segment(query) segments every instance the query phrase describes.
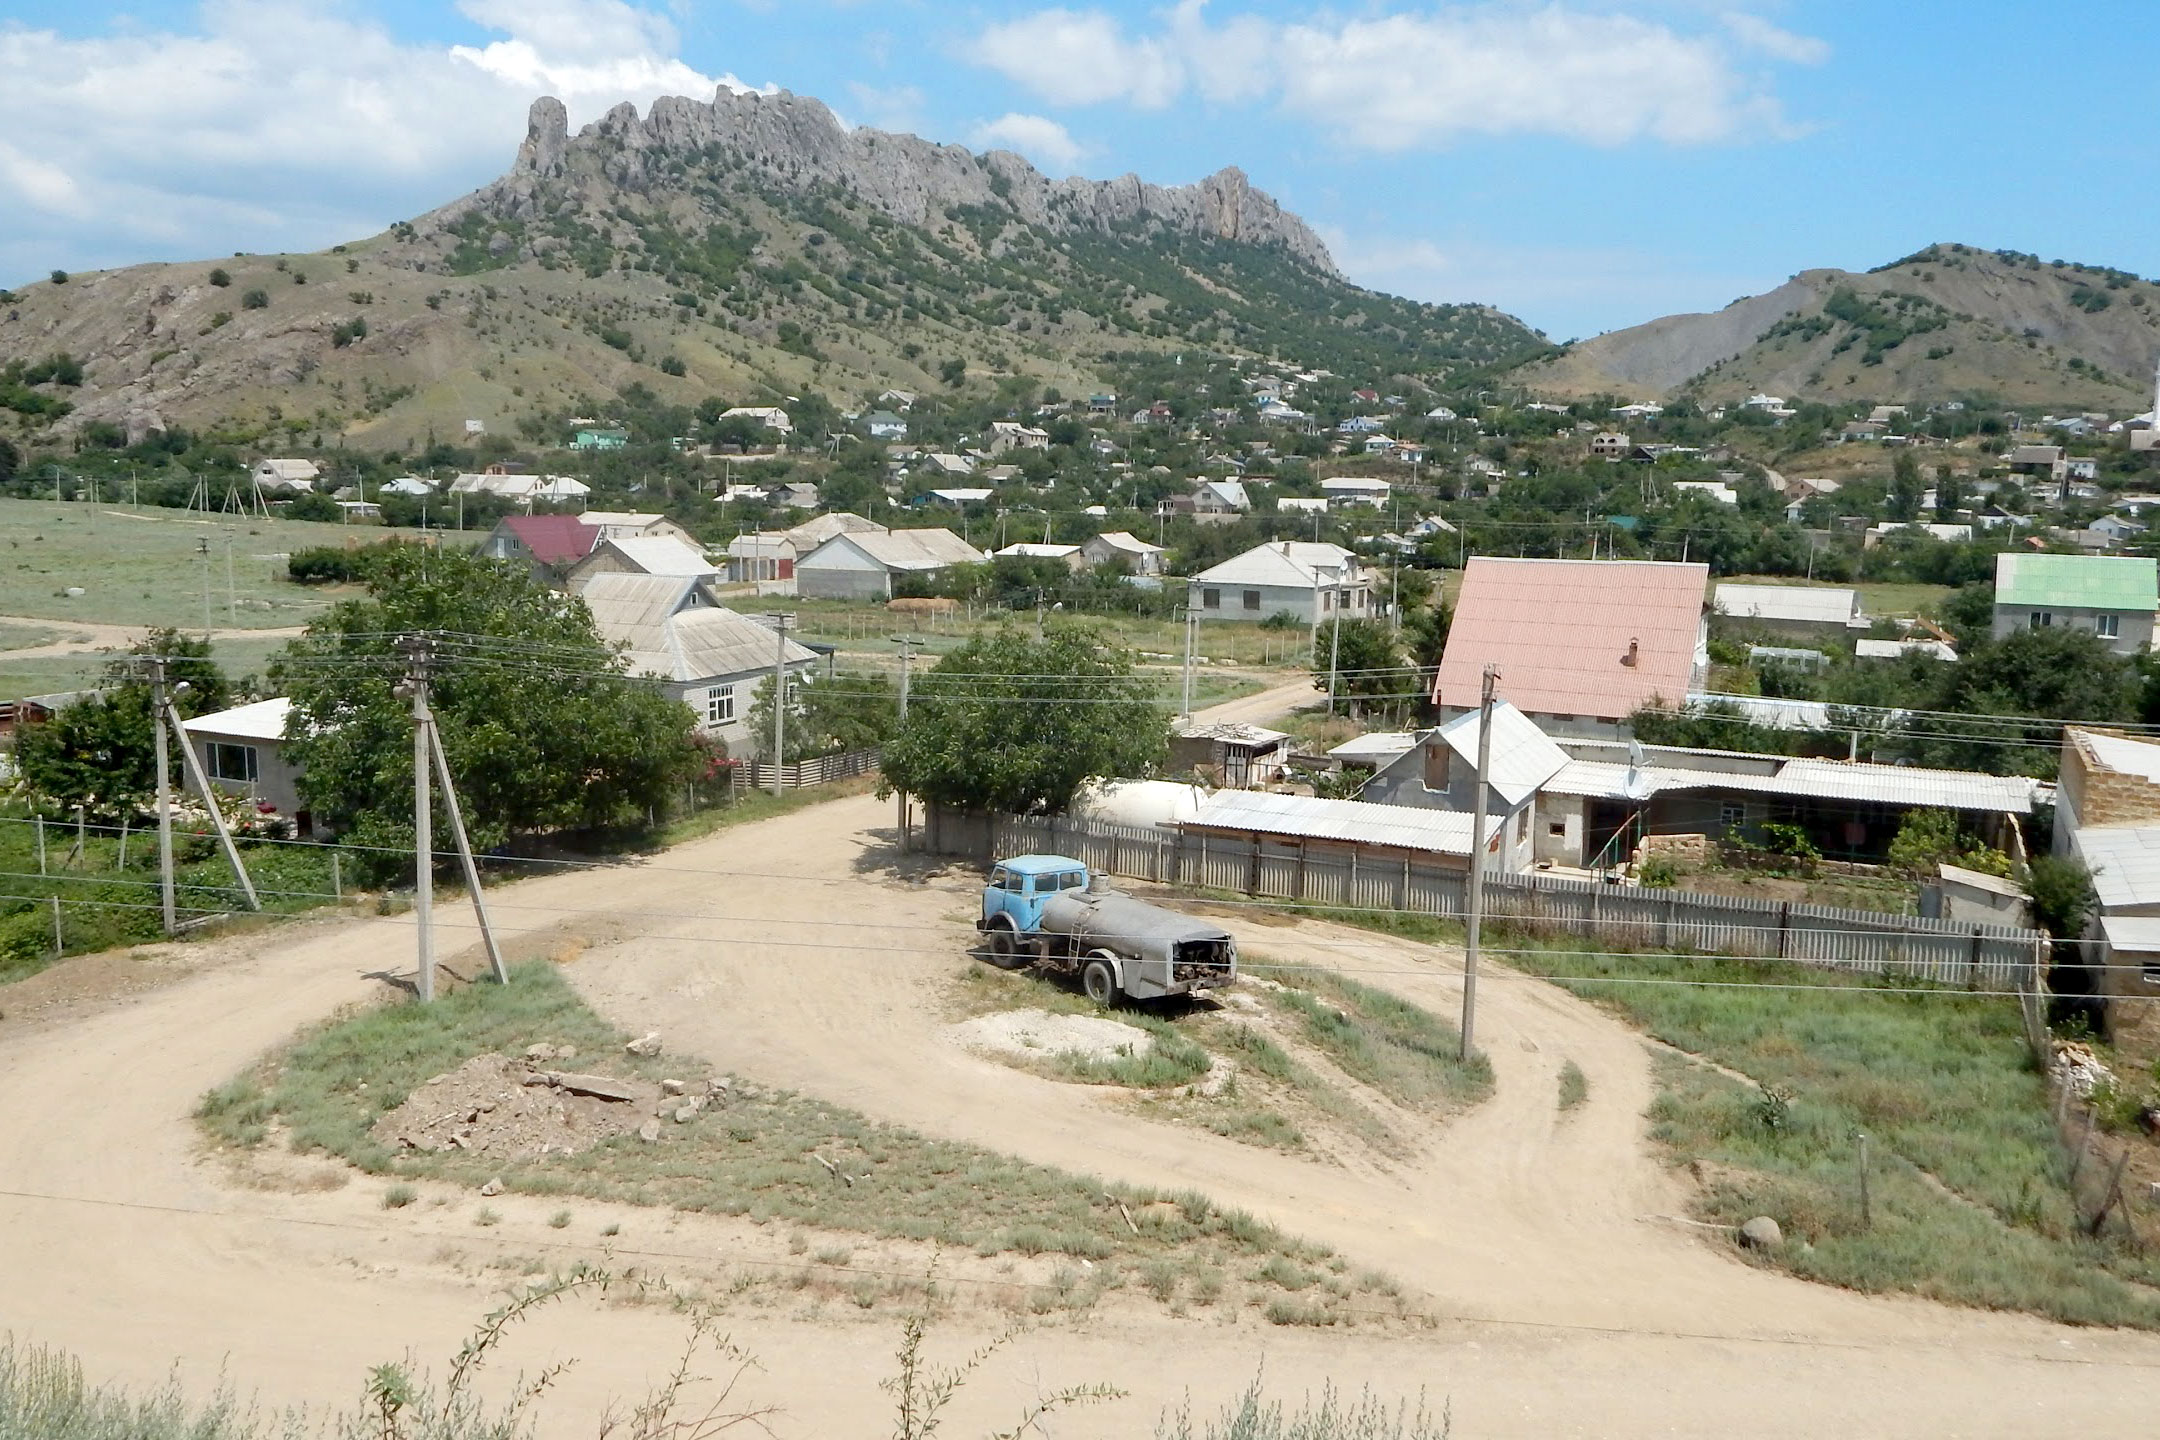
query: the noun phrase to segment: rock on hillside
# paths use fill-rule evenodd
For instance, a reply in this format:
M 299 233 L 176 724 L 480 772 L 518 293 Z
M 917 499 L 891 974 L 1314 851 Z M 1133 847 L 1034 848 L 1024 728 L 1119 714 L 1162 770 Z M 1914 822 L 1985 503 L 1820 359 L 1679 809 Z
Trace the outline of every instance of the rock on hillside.
M 1526 367 L 1517 377 L 1534 390 L 1561 395 L 1618 394 L 1637 399 L 1693 395 L 1709 401 L 1731 401 L 1759 391 L 1795 399 L 1905 401 L 1984 396 L 2015 404 L 2134 410 L 2150 402 L 2149 378 L 2160 350 L 2160 285 L 2106 267 L 2044 262 L 2036 257 L 1942 243 L 1875 271 L 1810 270 L 1765 295 L 1744 298 L 1713 314 L 1670 316 L 1578 343 L 1559 356 Z

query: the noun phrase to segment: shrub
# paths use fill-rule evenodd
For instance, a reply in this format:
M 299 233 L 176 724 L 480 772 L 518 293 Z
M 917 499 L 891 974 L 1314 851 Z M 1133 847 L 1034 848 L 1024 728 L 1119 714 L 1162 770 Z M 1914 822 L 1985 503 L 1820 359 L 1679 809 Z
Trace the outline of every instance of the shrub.
M 401 1209 L 413 1204 L 418 1198 L 417 1188 L 409 1184 L 399 1183 L 388 1188 L 382 1199 L 382 1206 L 386 1209 Z
M 1785 855 L 1801 861 L 1812 862 L 1822 858 L 1804 828 L 1798 825 L 1767 821 L 1762 827 L 1765 847 L 1773 853 Z
M 1645 859 L 1638 869 L 1637 884 L 1647 888 L 1672 888 L 1677 885 L 1678 875 L 1676 867 L 1670 858 L 1662 855 L 1654 855 Z
M 243 310 L 255 310 L 266 308 L 269 303 L 269 298 L 265 290 L 258 288 L 245 291 L 240 302 Z
M 660 360 L 657 367 L 665 374 L 679 377 L 685 375 L 686 371 L 685 363 L 679 358 L 671 355 Z
M 69 284 L 70 277 L 67 271 L 60 269 L 55 269 L 50 272 L 50 281 L 54 286 Z
M 208 276 L 208 283 L 214 287 L 225 288 L 231 284 L 231 277 L 228 271 L 220 267 L 212 269 Z

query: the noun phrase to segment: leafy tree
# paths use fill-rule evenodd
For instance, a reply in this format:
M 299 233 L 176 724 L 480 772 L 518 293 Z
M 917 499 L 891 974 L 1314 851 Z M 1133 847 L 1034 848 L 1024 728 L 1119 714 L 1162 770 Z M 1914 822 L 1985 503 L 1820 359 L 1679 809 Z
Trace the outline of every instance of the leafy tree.
M 2135 720 L 2140 712 L 2143 686 L 2134 664 L 2111 653 L 2105 642 L 2091 632 L 2063 626 L 2021 630 L 1967 653 L 1956 666 L 1945 666 L 1940 688 L 1925 708 L 1950 714 L 1916 717 L 1903 740 L 1915 758 L 1928 764 L 1993 773 L 2053 777 L 2058 756 L 2060 720 L 2105 723 Z M 2029 722 L 1985 717 L 2032 717 Z
M 319 821 L 365 845 L 409 848 L 412 842 L 412 742 L 409 704 L 392 692 L 407 666 L 394 638 L 424 631 L 440 636 L 430 698 L 475 844 L 482 848 L 549 831 L 608 829 L 640 824 L 693 774 L 697 764 L 691 710 L 652 687 L 623 675 L 621 661 L 600 642 L 584 607 L 538 585 L 524 570 L 465 553 L 401 546 L 387 551 L 368 576 L 369 596 L 340 603 L 292 644 L 270 673 L 295 704 L 288 752 L 306 771 L 300 787 Z
M 27 786 L 41 805 L 47 801 L 64 810 L 81 804 L 91 816 L 108 819 L 134 815 L 153 805 L 156 784 L 151 691 L 147 671 L 131 657 L 116 656 L 105 668 L 98 692 L 65 707 L 44 723 L 20 730 L 15 755 Z M 167 674 L 174 705 L 185 718 L 227 708 L 232 694 L 223 672 L 209 659 L 210 644 L 170 629 L 152 630 L 138 648 L 138 653 L 168 657 Z
M 2040 856 L 2032 861 L 2025 877 L 2025 887 L 2031 899 L 2035 919 L 2050 935 L 2060 939 L 2077 939 L 2099 903 L 2089 871 L 2079 860 L 2050 856 Z
M 1082 781 L 1094 776 L 1145 776 L 1165 759 L 1168 712 L 1154 700 L 1149 681 L 1137 672 L 1132 652 L 1104 644 L 1092 627 L 1060 622 L 1040 641 L 1012 627 L 976 637 L 944 657 L 914 687 L 908 718 L 885 748 L 883 771 L 887 782 L 933 803 L 960 809 L 1055 813 L 1065 810 Z
M 1919 465 L 1908 450 L 1897 455 L 1893 465 L 1893 476 L 1887 516 L 1892 521 L 1907 523 L 1918 520 L 1925 488 Z
M 1963 481 L 1947 466 L 1939 466 L 1936 471 L 1936 487 L 1937 491 L 1936 518 L 1941 523 L 1953 523 L 1964 504 Z
M 1330 659 L 1334 659 L 1334 694 L 1347 698 L 1352 717 L 1360 715 L 1366 703 L 1378 703 L 1383 709 L 1402 710 L 1415 703 L 1420 691 L 1418 671 L 1405 663 L 1401 642 L 1387 621 L 1366 619 L 1319 627 L 1314 639 L 1312 662 L 1315 688 L 1326 693 L 1330 688 Z
M 940 365 L 939 374 L 942 381 L 950 387 L 957 388 L 963 384 L 966 378 L 967 366 L 965 358 L 955 357 L 945 361 Z
M 220 267 L 210 271 L 208 277 L 208 283 L 214 287 L 221 288 L 228 287 L 231 283 L 231 277 L 228 271 Z
M 828 679 L 809 672 L 789 679 L 784 764 L 871 748 L 886 743 L 897 726 L 897 690 L 892 677 L 876 672 L 841 672 Z M 769 676 L 756 690 L 748 721 L 759 755 L 769 757 L 772 726 L 771 682 Z

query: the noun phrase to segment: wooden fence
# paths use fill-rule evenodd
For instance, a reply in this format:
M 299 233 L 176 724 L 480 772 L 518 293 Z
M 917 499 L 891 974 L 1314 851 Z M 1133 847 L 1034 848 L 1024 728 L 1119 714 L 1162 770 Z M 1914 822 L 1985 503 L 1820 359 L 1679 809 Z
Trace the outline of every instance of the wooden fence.
M 1674 950 L 1764 958 L 1990 990 L 2036 989 L 2047 961 L 2047 942 L 2040 932 L 1835 907 L 1604 883 L 1535 873 L 1487 878 L 1486 913 L 1495 922 L 1594 938 L 1617 949 Z M 1067 854 L 1107 873 L 1140 880 L 1335 908 L 1414 912 L 1460 918 L 1467 904 L 1467 870 L 1389 853 L 1332 847 L 1309 851 L 1295 842 L 1251 841 L 1148 827 L 1128 827 L 1066 818 L 977 815 L 932 809 L 924 835 L 929 850 L 981 860 L 1019 853 Z
M 780 767 L 780 783 L 784 789 L 802 788 L 854 777 L 876 770 L 881 762 L 881 749 L 872 748 L 821 757 Z M 734 768 L 741 787 L 752 789 L 770 789 L 773 782 L 774 767 L 768 763 L 743 761 Z

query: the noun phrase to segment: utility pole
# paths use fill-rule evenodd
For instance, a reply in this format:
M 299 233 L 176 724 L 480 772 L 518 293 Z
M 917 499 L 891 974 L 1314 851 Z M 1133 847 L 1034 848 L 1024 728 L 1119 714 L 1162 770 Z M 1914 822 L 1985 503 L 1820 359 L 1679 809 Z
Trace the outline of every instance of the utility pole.
M 773 727 L 772 761 L 773 767 L 772 792 L 775 799 L 781 798 L 783 789 L 781 768 L 783 764 L 786 704 L 786 677 L 785 670 L 786 632 L 792 616 L 785 612 L 773 612 L 770 617 L 774 622 L 776 645 L 772 695 Z
M 433 656 L 425 636 L 405 636 L 397 643 L 408 659 L 408 676 L 392 692 L 411 701 L 414 726 L 414 824 L 416 869 L 415 889 L 417 992 L 421 1001 L 430 1003 L 434 997 L 434 969 L 431 920 L 432 898 L 432 804 L 429 781 L 430 751 L 427 730 L 430 714 L 427 703 L 428 669 Z
M 898 722 L 903 728 L 908 714 L 912 649 L 914 642 L 910 636 L 895 637 L 900 649 L 900 670 L 897 713 Z M 900 847 L 904 853 L 910 848 L 910 802 L 907 792 L 896 789 L 898 814 L 897 819 Z
M 218 800 L 187 739 L 180 715 L 169 697 L 161 714 L 154 718 L 158 724 L 170 727 L 172 738 L 179 747 L 184 772 L 203 801 L 223 851 L 251 910 L 260 911 L 260 902 L 219 805 Z M 189 689 L 188 681 L 174 687 L 175 691 Z
M 1182 680 L 1181 718 L 1189 720 L 1192 713 L 1192 702 L 1194 655 L 1198 614 L 1188 603 L 1185 610 L 1185 641 Z
M 1339 647 L 1343 596 L 1338 592 L 1336 596 L 1335 613 L 1331 636 L 1328 695 L 1328 713 L 1331 719 L 1334 715 L 1338 682 Z
M 162 719 L 166 703 L 165 675 L 166 659 L 160 655 L 149 658 L 154 716 L 153 730 L 162 914 L 164 932 L 169 936 L 177 932 L 177 921 L 171 820 L 171 795 L 167 738 Z
M 447 814 L 450 822 L 484 946 L 497 982 L 506 985 L 509 979 L 506 967 L 495 938 L 485 904 L 480 877 L 438 727 L 430 708 L 426 714 L 425 729 L 433 756 Z
M 1483 913 L 1487 806 L 1487 786 L 1496 682 L 1499 674 L 1497 666 L 1488 662 L 1483 671 L 1474 805 L 1471 863 L 1469 873 L 1460 1057 L 1467 1062 L 1475 1052 L 1474 1034 L 1477 970 Z
M 206 639 L 211 631 L 211 548 L 208 538 L 199 538 L 198 543 L 200 556 L 203 562 L 203 629 Z

